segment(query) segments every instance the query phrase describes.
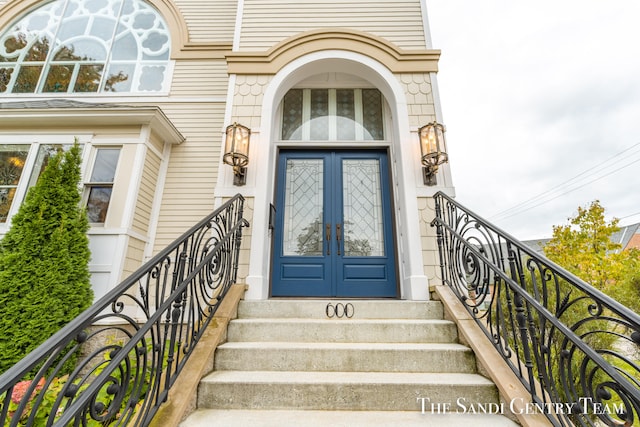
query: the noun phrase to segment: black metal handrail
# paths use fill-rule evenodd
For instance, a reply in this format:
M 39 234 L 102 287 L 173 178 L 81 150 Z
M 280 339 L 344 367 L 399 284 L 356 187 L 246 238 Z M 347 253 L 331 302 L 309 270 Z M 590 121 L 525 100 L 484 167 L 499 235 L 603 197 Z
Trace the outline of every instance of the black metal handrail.
M 629 426 L 639 423 L 640 409 L 640 316 L 470 211 L 443 193 L 436 193 L 435 198 L 436 217 L 431 225 L 436 227 L 443 283 L 451 288 L 531 395 L 526 411 L 543 413 L 554 426 L 594 426 L 598 425 Z
M 248 223 L 243 217 L 244 197 L 236 195 L 197 224 L 88 309 L 0 377 L 0 426 L 147 426 L 165 399 L 168 393 L 231 285 L 236 282 L 242 230 Z

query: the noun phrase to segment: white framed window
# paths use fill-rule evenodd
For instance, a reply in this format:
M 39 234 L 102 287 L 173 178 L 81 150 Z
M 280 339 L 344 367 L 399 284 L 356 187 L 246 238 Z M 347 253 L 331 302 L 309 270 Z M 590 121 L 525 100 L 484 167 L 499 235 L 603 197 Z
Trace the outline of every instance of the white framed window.
M 7 144 L 2 144 L 0 147 L 0 223 L 5 223 L 8 221 L 18 188 L 25 166 L 29 150 L 29 145 Z
M 90 223 L 103 224 L 105 223 L 112 196 L 114 182 L 121 151 L 121 147 L 96 147 L 95 153 L 89 181 L 84 183 L 85 191 L 85 205 Z
M 31 12 L 6 28 L 0 35 L 0 93 L 112 93 L 167 92 L 170 78 L 170 36 L 168 28 L 160 13 L 143 0 L 54 0 Z
M 68 150 L 73 144 L 43 143 L 17 143 L 0 144 L 0 225 L 6 225 L 17 211 L 26 196 L 27 192 L 36 182 L 52 156 L 60 150 Z
M 281 128 L 281 140 L 287 141 L 385 141 L 384 110 L 384 99 L 379 89 L 367 88 L 345 88 L 331 89 L 295 88 L 288 91 L 284 97 L 281 106 L 282 115 Z

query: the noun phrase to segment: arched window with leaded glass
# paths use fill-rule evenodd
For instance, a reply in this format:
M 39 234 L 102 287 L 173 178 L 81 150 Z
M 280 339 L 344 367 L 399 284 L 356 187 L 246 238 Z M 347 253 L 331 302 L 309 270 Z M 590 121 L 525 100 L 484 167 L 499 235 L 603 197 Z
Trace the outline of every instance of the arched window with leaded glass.
M 41 93 L 128 93 L 167 92 L 170 78 L 170 52 L 171 40 L 167 24 L 157 10 L 142 0 L 54 0 L 33 11 L 7 27 L 0 35 L 0 94 Z
M 312 89 L 295 88 L 288 91 L 282 100 L 281 140 L 286 141 L 381 141 L 385 140 L 384 124 L 384 99 L 380 91 L 374 88 L 364 88 Z

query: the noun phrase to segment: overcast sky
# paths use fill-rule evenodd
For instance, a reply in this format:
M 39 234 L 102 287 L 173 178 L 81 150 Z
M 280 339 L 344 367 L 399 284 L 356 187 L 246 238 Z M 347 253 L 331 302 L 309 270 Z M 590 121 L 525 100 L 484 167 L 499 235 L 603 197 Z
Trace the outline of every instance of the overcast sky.
M 609 218 L 618 217 L 622 226 L 640 222 L 640 0 L 542 0 L 534 1 L 494 0 L 427 0 L 433 47 L 442 50 L 438 80 L 454 184 L 458 201 L 514 236 L 523 239 L 551 237 L 553 225 L 567 224 L 568 217 L 575 215 L 578 206 L 586 206 L 597 198 L 605 208 Z

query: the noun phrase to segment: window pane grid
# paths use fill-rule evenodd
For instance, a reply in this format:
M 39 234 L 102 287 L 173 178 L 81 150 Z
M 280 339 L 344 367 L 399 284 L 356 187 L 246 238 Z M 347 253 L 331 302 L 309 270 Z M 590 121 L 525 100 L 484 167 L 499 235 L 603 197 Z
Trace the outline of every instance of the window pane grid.
M 97 148 L 94 164 L 89 181 L 84 183 L 87 190 L 87 203 L 86 205 L 88 218 L 91 223 L 104 223 L 106 219 L 107 214 L 113 189 L 113 185 L 120 153 L 120 148 Z
M 356 126 L 355 101 L 355 92 L 352 90 L 339 89 L 341 90 L 336 90 L 336 99 L 337 133 L 337 140 L 355 140 L 356 138 L 355 130 Z
M 379 90 L 375 89 L 292 89 L 284 97 L 282 103 L 281 139 L 285 141 L 361 141 L 368 140 L 381 141 L 385 140 L 384 131 L 383 98 Z
M 282 135 L 283 139 L 300 139 L 301 137 L 303 117 L 303 91 L 300 89 L 291 89 L 285 96 L 283 100 L 283 112 Z
M 14 69 L 14 67 L 0 67 L 0 93 L 4 93 L 7 91 Z
M 382 139 L 384 135 L 383 129 L 382 100 L 382 95 L 378 90 L 372 89 L 365 89 L 362 91 L 363 103 L 363 126 L 368 132 L 365 133 L 365 139 L 376 140 Z
M 168 29 L 161 16 L 143 0 L 133 0 L 125 2 L 121 0 L 57 0 L 36 10 L 9 27 L 0 37 L 0 93 L 105 92 L 154 92 L 166 90 L 168 64 L 170 57 L 170 39 Z
M 310 122 L 310 139 L 315 140 L 327 140 L 329 137 L 329 116 L 329 91 L 325 89 L 315 89 L 310 92 L 311 97 L 310 102 L 311 107 Z
M 48 164 L 50 158 L 60 151 L 67 151 L 73 146 L 69 144 L 41 144 L 38 148 L 36 159 L 29 179 L 28 188 L 30 188 L 36 184 L 38 179 Z
M 4 223 L 7 221 L 9 214 L 23 171 L 29 150 L 29 145 L 10 145 L 4 144 L 0 146 L 0 223 Z
M 106 219 L 107 214 L 112 192 L 112 185 L 97 185 L 95 186 L 90 186 L 87 207 L 87 215 L 90 223 L 104 223 Z

